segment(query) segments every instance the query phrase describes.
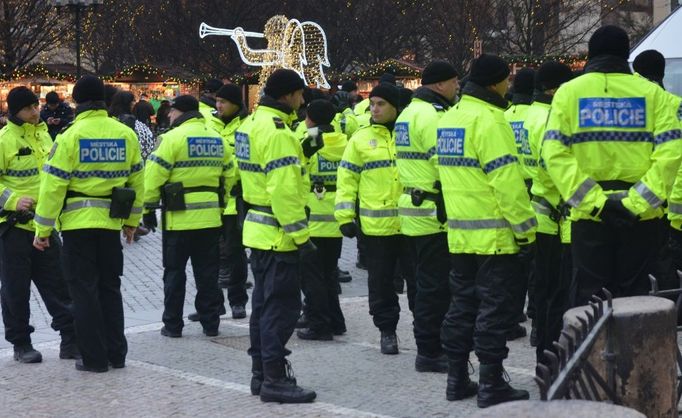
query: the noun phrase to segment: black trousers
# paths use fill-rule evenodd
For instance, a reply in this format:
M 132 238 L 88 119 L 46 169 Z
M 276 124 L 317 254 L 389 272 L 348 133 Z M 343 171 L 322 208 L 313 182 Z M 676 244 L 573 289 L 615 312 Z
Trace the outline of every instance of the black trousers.
M 527 311 L 528 317 L 535 319 L 536 304 L 534 295 L 536 294 L 534 289 L 536 281 L 535 276 L 535 260 L 532 260 L 531 264 L 528 269 L 523 267 L 521 274 L 510 282 L 513 294 L 513 303 L 515 312 L 515 316 L 510 324 L 511 328 L 515 326 L 523 319 L 524 308 L 526 305 L 526 296 L 528 296 L 528 304 Z
M 254 362 L 261 361 L 267 370 L 266 364 L 279 364 L 291 352 L 285 347 L 292 334 L 301 311 L 300 284 L 299 272 L 300 266 L 298 251 L 286 252 L 280 252 L 252 249 L 251 254 L 251 266 L 254 277 L 254 286 L 252 296 L 252 311 L 250 319 L 250 338 L 251 346 L 248 351 Z
M 337 281 L 336 266 L 341 253 L 342 245 L 342 238 L 333 238 L 311 237 L 312 242 L 317 246 L 317 253 L 301 259 L 301 283 L 306 302 L 304 309 L 310 329 L 321 332 L 346 331 L 345 320 L 339 304 L 339 297 L 337 291 Z
M 220 239 L 220 259 L 219 284 L 221 288 L 227 288 L 227 294 L 230 306 L 245 306 L 248 301 L 248 297 L 246 287 L 246 283 L 248 275 L 248 262 L 244 247 L 242 243 L 242 233 L 237 215 L 227 215 L 222 217 L 223 224 L 222 233 Z
M 402 258 L 402 265 L 407 267 L 401 272 L 403 276 L 413 277 L 409 280 L 414 280 L 414 272 L 413 255 L 406 237 L 402 235 L 380 236 L 373 236 L 365 235 L 363 239 L 366 246 L 368 277 L 369 312 L 376 327 L 381 331 L 395 332 L 399 318 L 400 308 L 398 299 L 393 282 L 396 265 Z
M 470 351 L 474 350 L 481 364 L 494 364 L 502 362 L 508 355 L 505 334 L 511 319 L 516 313 L 512 304 L 513 297 L 509 282 L 524 270 L 516 255 L 493 255 L 451 254 L 452 269 L 450 280 L 451 301 L 441 329 L 441 338 L 444 350 L 451 361 L 464 362 L 468 359 Z
M 29 325 L 30 309 L 30 285 L 33 280 L 52 318 L 51 327 L 63 335 L 71 336 L 74 332 L 73 317 L 71 311 L 71 300 L 62 273 L 60 261 L 61 243 L 55 232 L 50 238 L 50 245 L 43 253 L 33 247 L 34 232 L 12 227 L 0 238 L 0 300 L 6 340 L 16 346 L 31 344 Z
M 571 233 L 573 266 L 573 276 L 570 293 L 570 303 L 572 307 L 586 305 L 594 294 L 602 296 L 601 288 L 606 288 L 616 297 L 647 295 L 650 289 L 648 274 L 655 272 L 658 253 L 660 249 L 662 229 L 660 227 L 661 220 L 642 221 L 627 229 L 615 229 L 601 222 L 583 220 L 572 223 Z
M 106 367 L 108 362 L 123 363 L 127 353 L 127 343 L 124 333 L 124 318 L 122 298 L 120 290 L 121 282 L 120 277 L 123 271 L 123 256 L 119 230 L 82 229 L 62 232 L 64 242 L 62 258 L 65 276 L 73 302 L 76 336 L 77 343 L 85 365 L 91 367 Z
M 416 278 L 416 291 L 414 313 L 414 334 L 419 354 L 431 357 L 436 357 L 442 353 L 442 347 L 440 338 L 441 326 L 450 302 L 449 278 L 450 266 L 447 237 L 445 232 L 423 236 L 409 237 L 415 250 Z
M 570 281 L 570 245 L 561 243 L 560 236 L 541 233 L 536 234 L 537 251 L 535 261 L 535 290 L 536 312 L 535 320 L 537 335 L 536 360 L 540 361 L 544 359 L 544 350 L 556 351 L 551 343 L 558 341 L 563 321 L 563 315 L 568 307 L 568 293 Z
M 191 261 L 197 292 L 195 299 L 195 307 L 203 328 L 210 331 L 217 330 L 219 323 L 219 310 L 222 303 L 218 286 L 218 277 L 219 257 L 218 242 L 221 228 L 208 228 L 195 230 L 177 231 L 164 231 L 163 249 L 164 271 L 163 279 L 164 283 L 164 310 L 162 319 L 167 329 L 174 332 L 181 331 L 184 325 L 183 314 L 186 286 L 186 276 L 185 272 L 187 261 Z

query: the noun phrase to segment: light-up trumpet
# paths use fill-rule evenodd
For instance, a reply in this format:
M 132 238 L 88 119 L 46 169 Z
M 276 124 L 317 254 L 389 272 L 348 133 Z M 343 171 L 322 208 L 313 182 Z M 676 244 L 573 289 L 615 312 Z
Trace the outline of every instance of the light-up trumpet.
M 218 28 L 210 26 L 203 22 L 202 22 L 199 29 L 199 35 L 202 39 L 208 36 L 232 36 L 235 30 L 231 29 Z M 264 34 L 256 32 L 243 32 L 246 37 L 259 38 L 264 38 Z

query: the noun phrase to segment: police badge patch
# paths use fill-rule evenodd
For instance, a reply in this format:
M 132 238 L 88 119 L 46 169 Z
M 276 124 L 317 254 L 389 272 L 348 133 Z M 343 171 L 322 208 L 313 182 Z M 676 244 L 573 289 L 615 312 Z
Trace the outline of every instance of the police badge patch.
M 377 148 L 378 142 L 376 139 L 371 139 L 369 142 L 369 146 L 374 149 Z

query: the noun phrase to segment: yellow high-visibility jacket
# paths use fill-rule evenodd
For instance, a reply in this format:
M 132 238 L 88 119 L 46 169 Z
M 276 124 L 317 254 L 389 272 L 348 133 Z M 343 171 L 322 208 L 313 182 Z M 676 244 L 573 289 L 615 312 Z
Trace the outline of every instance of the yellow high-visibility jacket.
M 143 165 L 137 136 L 133 130 L 107 115 L 107 111 L 103 109 L 92 109 L 79 112 L 70 126 L 57 136 L 43 169 L 37 207 L 34 219 L 37 237 L 49 237 L 58 218 L 61 231 L 94 228 L 99 229 L 120 230 L 123 225 L 134 227 L 138 226 L 142 214 L 143 190 L 144 182 Z M 126 220 L 109 218 L 111 202 L 110 196 L 114 187 L 128 187 L 134 189 L 136 196 L 130 217 Z M 82 193 L 88 197 L 66 197 L 68 192 Z

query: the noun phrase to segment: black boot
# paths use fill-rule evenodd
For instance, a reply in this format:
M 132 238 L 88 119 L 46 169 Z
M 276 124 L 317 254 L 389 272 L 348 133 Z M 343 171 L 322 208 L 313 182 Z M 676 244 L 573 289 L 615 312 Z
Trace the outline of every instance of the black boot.
M 303 329 L 299 329 L 296 333 L 299 339 L 307 340 L 328 341 L 333 340 L 333 336 L 331 332 L 322 330 L 322 331 L 309 328 L 305 328 Z
M 259 395 L 261 390 L 261 386 L 264 378 L 263 373 L 262 362 L 260 358 L 256 358 L 252 357 L 252 375 L 250 385 L 251 395 Z
M 299 329 L 308 328 L 309 324 L 307 319 L 305 315 L 305 313 L 301 313 L 301 314 L 295 326 L 295 329 Z
M 484 408 L 506 402 L 529 399 L 529 392 L 524 390 L 516 390 L 508 384 L 509 378 L 500 362 L 495 364 L 481 364 L 480 369 L 479 384 L 477 402 L 478 407 Z
M 246 311 L 245 306 L 241 305 L 236 305 L 231 307 L 232 317 L 234 319 L 241 319 L 246 318 L 247 314 Z
M 81 357 L 78 347 L 77 347 L 74 334 L 63 334 L 61 338 L 59 357 L 61 359 L 80 359 Z
M 187 319 L 192 322 L 198 322 L 200 319 L 198 312 L 192 312 L 194 313 L 189 314 Z M 220 305 L 222 306 L 219 309 L 219 316 L 221 316 L 226 314 L 226 309 L 224 305 Z
M 274 362 L 264 364 L 264 370 L 265 378 L 261 386 L 260 395 L 261 401 L 266 402 L 295 403 L 307 403 L 311 402 L 317 397 L 314 391 L 305 389 L 298 386 L 292 372 L 290 364 L 286 359 Z
M 382 331 L 381 336 L 380 345 L 382 354 L 387 354 L 391 355 L 395 354 L 399 354 L 399 351 L 397 337 L 395 331 Z
M 479 388 L 478 383 L 470 381 L 468 367 L 468 362 L 456 361 L 450 361 L 449 366 L 446 391 L 446 399 L 449 401 L 453 401 L 465 399 L 473 396 L 477 394 Z
M 15 360 L 21 363 L 40 363 L 42 360 L 42 354 L 38 351 L 33 348 L 31 344 L 19 346 L 14 346 L 14 354 L 13 356 Z
M 448 361 L 447 357 L 443 354 L 434 356 L 429 356 L 425 355 L 417 354 L 415 361 L 415 370 L 418 372 L 424 372 L 447 373 L 448 371 Z
M 352 281 L 352 277 L 349 272 L 344 270 L 340 270 L 337 265 L 336 274 L 337 272 L 337 278 L 339 283 L 347 283 Z
M 527 333 L 526 328 L 519 324 L 514 324 L 511 328 L 506 331 L 505 336 L 507 341 L 515 340 L 516 339 L 526 337 Z

